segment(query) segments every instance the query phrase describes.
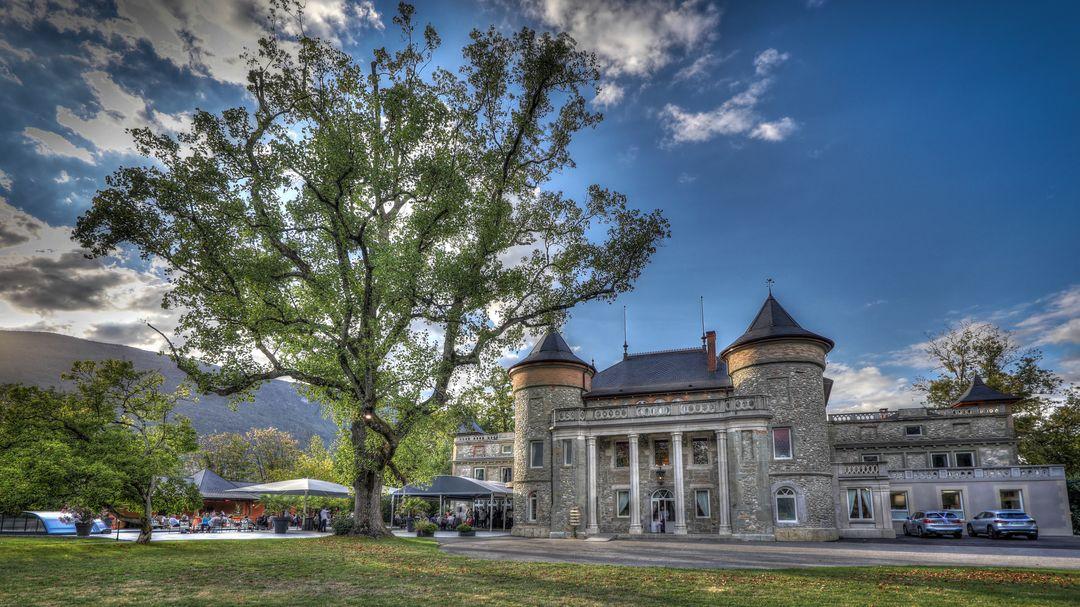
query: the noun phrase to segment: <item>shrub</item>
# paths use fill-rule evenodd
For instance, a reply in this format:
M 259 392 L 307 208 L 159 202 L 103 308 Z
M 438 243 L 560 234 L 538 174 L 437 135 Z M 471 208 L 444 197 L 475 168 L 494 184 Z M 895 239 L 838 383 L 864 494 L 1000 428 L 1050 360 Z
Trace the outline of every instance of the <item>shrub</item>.
M 425 521 L 423 522 L 418 522 L 415 526 L 416 531 L 418 536 L 432 536 L 438 528 L 437 525 L 430 522 Z
M 463 523 L 459 525 L 458 525 L 456 529 L 459 532 L 469 532 L 473 531 L 473 527 L 467 524 Z
M 352 516 L 344 515 L 334 516 L 331 524 L 335 535 L 347 535 L 351 533 L 354 527 L 354 520 Z

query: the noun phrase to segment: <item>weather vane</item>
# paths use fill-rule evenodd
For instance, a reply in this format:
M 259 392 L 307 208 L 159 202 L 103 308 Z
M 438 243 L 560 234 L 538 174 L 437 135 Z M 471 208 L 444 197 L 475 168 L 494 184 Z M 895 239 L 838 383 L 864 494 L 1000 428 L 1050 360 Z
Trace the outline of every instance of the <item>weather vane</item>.
M 772 294 L 772 287 L 775 283 L 775 280 L 770 277 L 766 279 L 766 283 L 769 293 L 770 297 Z

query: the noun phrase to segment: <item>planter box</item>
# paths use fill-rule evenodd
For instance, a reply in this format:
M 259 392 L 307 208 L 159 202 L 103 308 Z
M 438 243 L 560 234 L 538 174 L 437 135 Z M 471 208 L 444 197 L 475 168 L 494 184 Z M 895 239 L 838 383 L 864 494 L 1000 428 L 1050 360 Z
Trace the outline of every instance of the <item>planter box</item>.
M 88 522 L 75 522 L 76 533 L 77 537 L 89 537 L 93 526 L 93 522 L 92 521 Z
M 421 531 L 417 530 L 416 533 L 416 537 L 433 537 L 434 533 L 432 532 Z
M 459 537 L 473 537 L 477 534 L 475 530 L 472 531 L 458 531 Z

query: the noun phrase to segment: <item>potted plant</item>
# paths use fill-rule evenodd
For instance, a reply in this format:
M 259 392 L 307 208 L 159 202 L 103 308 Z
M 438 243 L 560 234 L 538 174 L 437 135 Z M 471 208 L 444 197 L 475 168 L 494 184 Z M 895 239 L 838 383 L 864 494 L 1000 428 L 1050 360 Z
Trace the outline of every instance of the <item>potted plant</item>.
M 428 505 L 423 499 L 416 497 L 407 497 L 400 503 L 399 510 L 406 518 L 406 527 L 407 531 L 414 531 L 417 518 L 427 515 Z
M 415 524 L 416 534 L 417 537 L 433 537 L 438 528 L 436 524 L 426 521 L 422 521 Z
M 456 528 L 460 537 L 473 537 L 476 533 L 473 527 L 465 523 L 462 523 Z
M 95 514 L 92 509 L 80 506 L 75 506 L 70 509 L 74 519 L 74 523 L 77 537 L 89 537 L 93 527 Z

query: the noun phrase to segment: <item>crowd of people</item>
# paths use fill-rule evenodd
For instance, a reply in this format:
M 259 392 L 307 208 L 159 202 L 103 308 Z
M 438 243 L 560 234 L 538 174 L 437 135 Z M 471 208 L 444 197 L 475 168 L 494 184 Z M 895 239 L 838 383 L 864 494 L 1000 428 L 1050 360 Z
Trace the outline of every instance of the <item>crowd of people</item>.
M 176 531 L 184 533 L 210 533 L 223 530 L 256 531 L 272 529 L 276 518 L 287 518 L 290 527 L 303 528 L 304 518 L 302 513 L 293 513 L 286 511 L 276 514 L 262 513 L 254 519 L 248 516 L 232 518 L 222 511 L 195 512 L 190 518 L 187 514 L 175 515 L 157 515 L 152 521 L 153 528 Z M 328 507 L 315 512 L 313 524 L 316 530 L 324 532 L 329 530 L 334 513 Z
M 394 516 L 393 521 L 394 526 L 404 528 L 409 527 L 410 522 L 414 525 L 418 520 L 425 520 L 437 526 L 440 531 L 455 531 L 460 524 L 466 524 L 477 529 L 489 529 L 489 513 L 487 508 L 473 510 L 469 509 L 463 513 L 457 513 L 451 510 L 433 515 L 412 517 L 398 514 Z M 491 513 L 490 529 L 503 530 L 503 517 L 501 511 L 497 510 Z M 508 512 L 506 516 L 506 529 L 510 529 L 513 523 L 512 515 Z

